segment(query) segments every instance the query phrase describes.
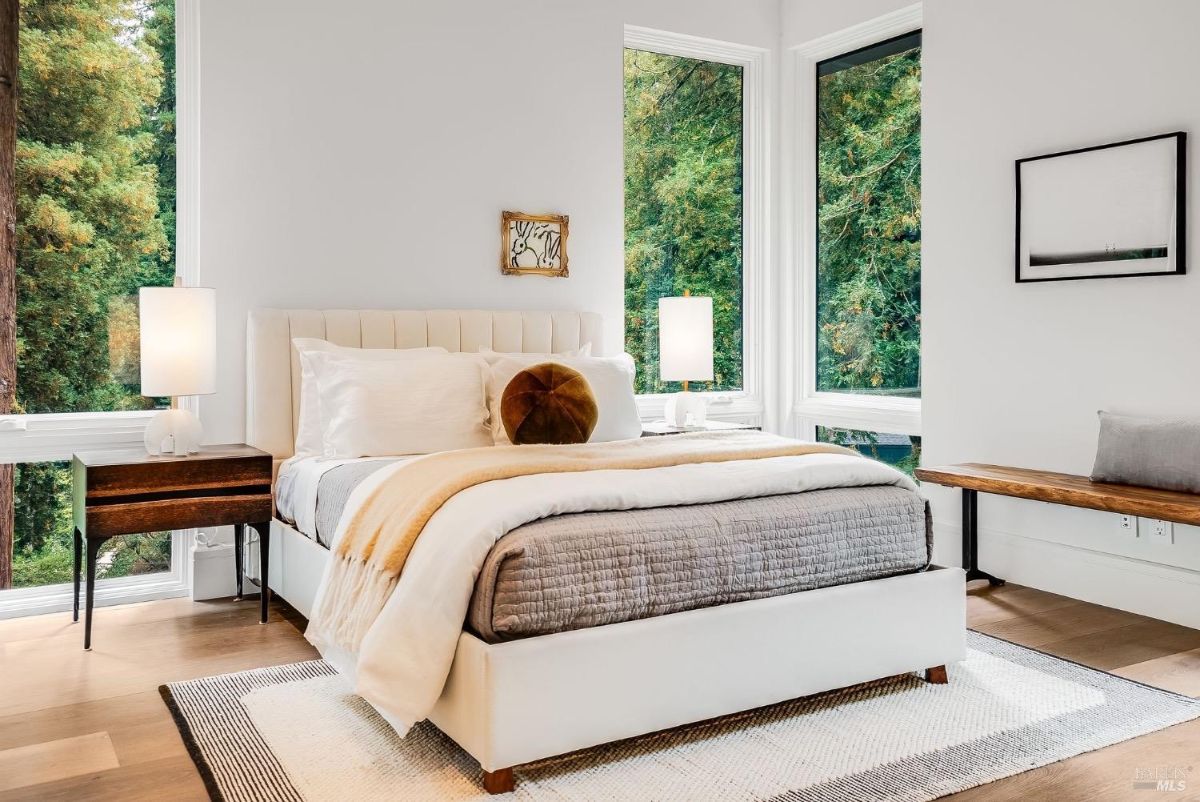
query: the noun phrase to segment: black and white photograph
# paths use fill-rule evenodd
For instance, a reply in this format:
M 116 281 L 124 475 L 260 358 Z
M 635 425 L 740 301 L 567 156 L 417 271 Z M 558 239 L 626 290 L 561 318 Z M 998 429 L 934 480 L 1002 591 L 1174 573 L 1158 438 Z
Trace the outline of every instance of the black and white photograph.
M 1018 282 L 1176 274 L 1185 273 L 1184 176 L 1186 133 L 1178 132 L 1017 160 L 1017 217 L 1016 278 Z

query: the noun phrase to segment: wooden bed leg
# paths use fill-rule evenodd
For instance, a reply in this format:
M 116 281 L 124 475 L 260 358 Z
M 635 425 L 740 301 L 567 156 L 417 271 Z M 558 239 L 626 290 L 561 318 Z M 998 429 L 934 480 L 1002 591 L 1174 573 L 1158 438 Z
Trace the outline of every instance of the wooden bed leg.
M 498 794 L 512 792 L 515 788 L 515 781 L 512 767 L 495 770 L 497 771 L 483 771 L 483 784 L 486 791 L 490 794 Z
M 942 665 L 925 669 L 924 677 L 927 682 L 931 684 L 948 684 L 948 679 L 947 670 L 945 665 Z

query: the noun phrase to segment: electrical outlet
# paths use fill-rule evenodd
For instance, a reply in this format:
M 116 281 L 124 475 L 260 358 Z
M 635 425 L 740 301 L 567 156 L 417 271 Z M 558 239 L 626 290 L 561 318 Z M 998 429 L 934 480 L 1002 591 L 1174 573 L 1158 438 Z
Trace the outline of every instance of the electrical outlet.
M 1155 519 L 1151 519 L 1148 537 L 1149 542 L 1165 545 L 1169 545 L 1173 544 L 1173 523 Z
M 1118 518 L 1118 527 L 1120 532 L 1125 535 L 1136 538 L 1138 533 L 1137 517 L 1130 515 L 1120 515 Z

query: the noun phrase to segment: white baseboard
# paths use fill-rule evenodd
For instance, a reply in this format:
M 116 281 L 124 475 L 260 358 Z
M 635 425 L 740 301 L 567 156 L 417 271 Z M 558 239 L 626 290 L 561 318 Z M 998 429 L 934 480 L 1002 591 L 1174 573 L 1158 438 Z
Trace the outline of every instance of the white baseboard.
M 1200 572 L 1121 556 L 981 526 L 979 538 L 980 569 L 1014 583 L 1194 628 L 1200 629 Z M 962 531 L 957 524 L 935 524 L 936 561 L 940 564 L 957 564 Z

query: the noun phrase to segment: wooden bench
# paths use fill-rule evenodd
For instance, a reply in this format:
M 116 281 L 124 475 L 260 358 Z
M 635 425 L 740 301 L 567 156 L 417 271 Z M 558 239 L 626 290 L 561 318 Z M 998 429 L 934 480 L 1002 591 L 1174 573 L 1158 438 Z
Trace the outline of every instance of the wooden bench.
M 968 579 L 985 579 L 995 586 L 1005 581 L 978 569 L 978 519 L 977 494 L 981 492 L 1134 516 L 1147 517 L 1174 523 L 1200 525 L 1200 495 L 1188 493 L 1125 485 L 1094 482 L 1084 476 L 985 464 L 968 463 L 940 467 L 918 468 L 915 473 L 921 481 L 962 489 L 962 560 Z

